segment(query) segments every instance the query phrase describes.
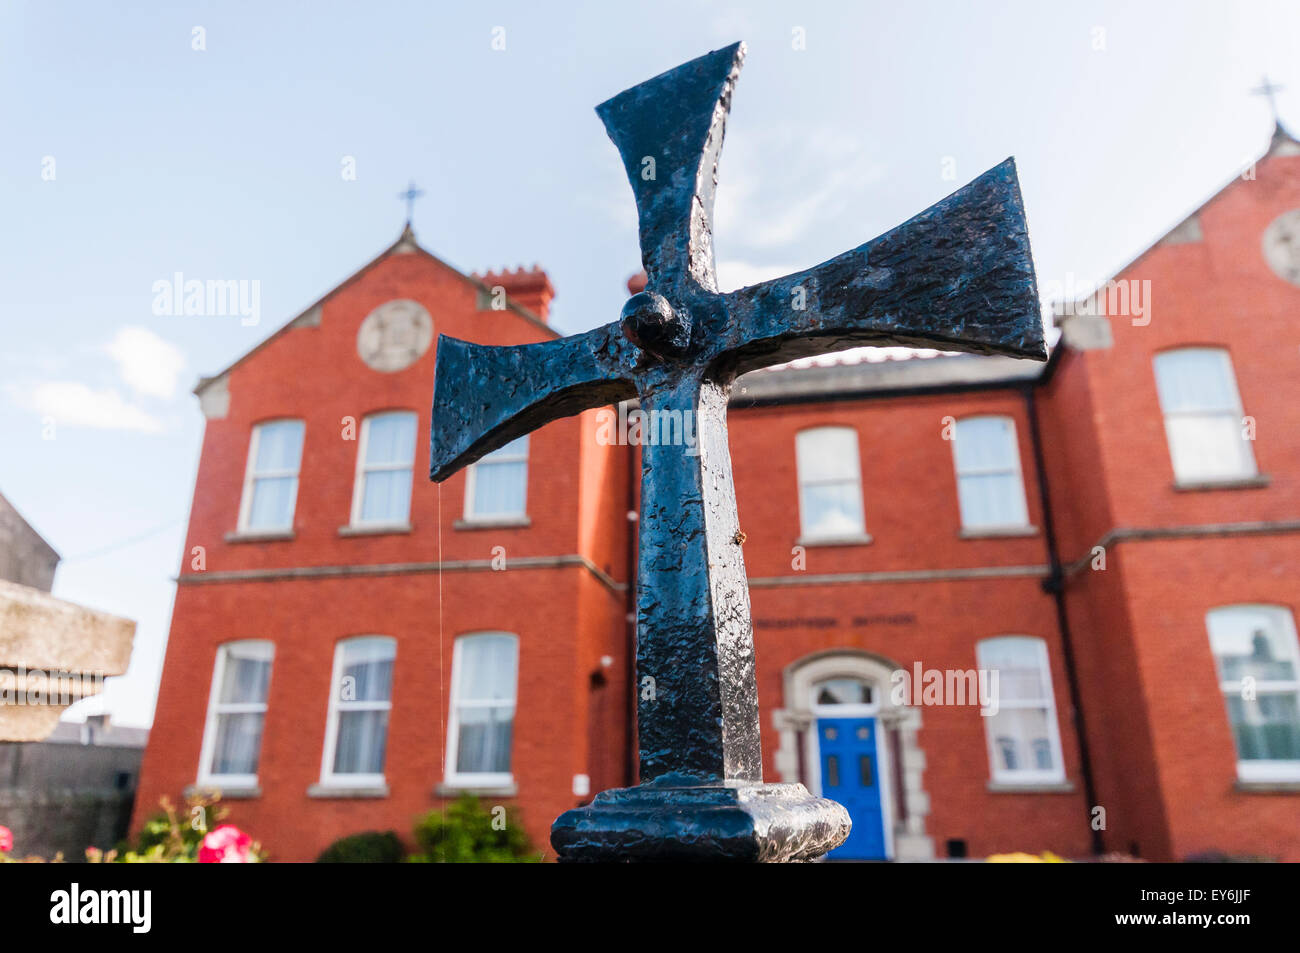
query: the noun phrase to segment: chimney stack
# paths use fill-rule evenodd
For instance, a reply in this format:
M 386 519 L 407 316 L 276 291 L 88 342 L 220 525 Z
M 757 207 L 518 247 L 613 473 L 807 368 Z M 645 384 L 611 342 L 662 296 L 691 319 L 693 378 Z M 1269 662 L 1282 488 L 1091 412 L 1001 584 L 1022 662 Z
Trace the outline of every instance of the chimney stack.
M 527 309 L 543 321 L 548 320 L 549 304 L 556 294 L 546 272 L 535 263 L 530 271 L 522 267 L 488 272 L 484 274 L 475 273 L 473 277 L 490 288 L 504 287 L 507 300 Z

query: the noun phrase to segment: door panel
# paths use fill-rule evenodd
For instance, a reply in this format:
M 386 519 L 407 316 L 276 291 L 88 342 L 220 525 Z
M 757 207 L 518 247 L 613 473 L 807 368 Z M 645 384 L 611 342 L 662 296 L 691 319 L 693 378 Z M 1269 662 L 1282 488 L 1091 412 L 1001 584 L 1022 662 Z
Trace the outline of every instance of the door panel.
M 886 859 L 881 790 L 881 774 L 876 743 L 875 718 L 820 718 L 817 725 L 823 795 L 844 805 L 854 824 L 846 842 L 828 855 L 832 859 Z

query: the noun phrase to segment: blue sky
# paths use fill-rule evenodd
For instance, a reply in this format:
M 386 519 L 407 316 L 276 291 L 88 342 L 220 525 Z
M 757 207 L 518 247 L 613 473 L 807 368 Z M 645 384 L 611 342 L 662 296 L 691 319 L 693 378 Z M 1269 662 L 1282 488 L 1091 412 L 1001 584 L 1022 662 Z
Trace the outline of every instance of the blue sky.
M 225 366 L 396 239 L 404 217 L 397 193 L 413 178 L 428 194 L 416 205 L 415 228 L 423 245 L 466 271 L 541 262 L 557 287 L 553 323 L 570 333 L 616 318 L 639 258 L 630 188 L 592 107 L 614 93 L 710 49 L 744 38 L 749 46 L 721 161 L 716 236 L 720 282 L 729 288 L 822 261 L 904 220 L 1011 154 L 1017 156 L 1041 282 L 1106 278 L 1263 151 L 1272 125 L 1266 103 L 1247 93 L 1265 71 L 1288 88 L 1277 99 L 1282 116 L 1300 127 L 1300 4 L 1279 2 L 1049 3 L 1034 2 L 686 3 L 368 3 L 0 3 L 0 332 L 0 489 L 63 555 L 56 595 L 139 620 L 131 673 L 111 682 L 103 702 L 123 724 L 150 723 L 203 428 L 192 385 Z M 260 281 L 260 323 L 246 327 L 238 317 L 155 316 L 152 285 L 180 271 L 187 277 Z M 504 27 L 505 49 L 492 49 L 495 28 Z

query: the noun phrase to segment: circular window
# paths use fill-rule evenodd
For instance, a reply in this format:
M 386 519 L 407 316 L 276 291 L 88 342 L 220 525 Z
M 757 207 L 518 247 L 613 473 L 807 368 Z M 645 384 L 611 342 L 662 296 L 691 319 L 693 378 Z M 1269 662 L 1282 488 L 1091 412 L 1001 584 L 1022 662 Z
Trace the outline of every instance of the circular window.
M 1300 209 L 1284 212 L 1265 229 L 1262 242 L 1264 256 L 1273 271 L 1282 278 L 1294 284 L 1300 285 Z
M 357 345 L 358 354 L 369 367 L 379 372 L 396 372 L 409 367 L 430 348 L 433 338 L 433 323 L 429 312 L 417 302 L 407 299 L 398 299 L 386 303 L 373 310 L 363 321 L 358 332 Z

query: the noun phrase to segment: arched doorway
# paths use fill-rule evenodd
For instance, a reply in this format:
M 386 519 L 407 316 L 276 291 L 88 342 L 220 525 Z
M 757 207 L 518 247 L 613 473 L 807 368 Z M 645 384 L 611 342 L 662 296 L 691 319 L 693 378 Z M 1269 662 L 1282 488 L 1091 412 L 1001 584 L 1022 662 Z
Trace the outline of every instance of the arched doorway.
M 934 858 L 933 842 L 924 830 L 930 802 L 923 786 L 924 756 L 916 740 L 922 717 L 917 709 L 892 702 L 890 675 L 900 666 L 874 655 L 852 649 L 806 656 L 784 669 L 784 707 L 772 713 L 780 738 L 775 764 L 783 781 L 802 781 L 811 791 L 841 800 L 849 810 L 855 826 L 848 842 L 830 855 L 832 859 L 883 859 L 918 860 Z

